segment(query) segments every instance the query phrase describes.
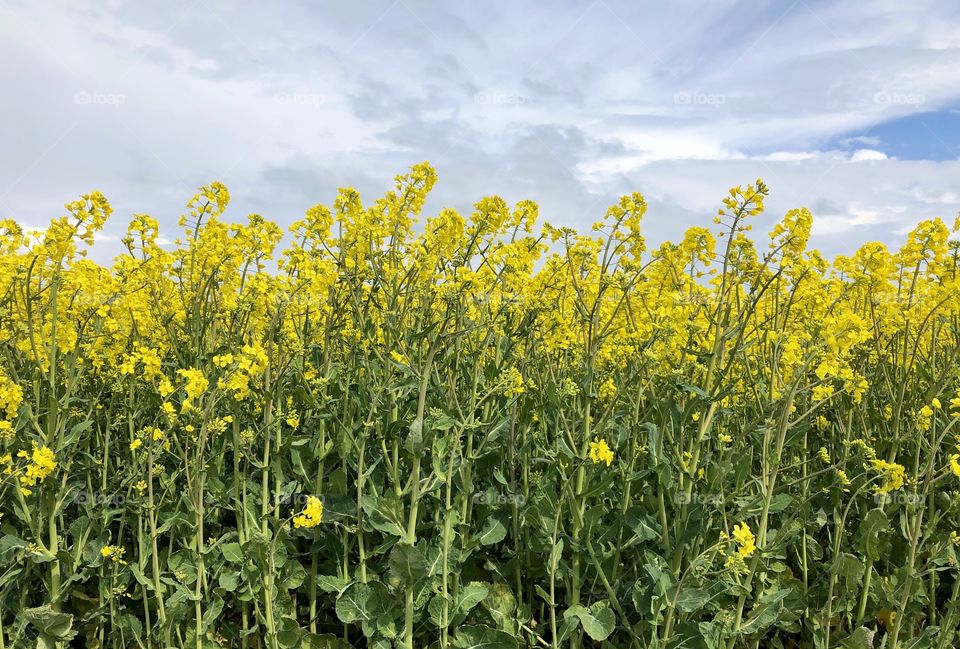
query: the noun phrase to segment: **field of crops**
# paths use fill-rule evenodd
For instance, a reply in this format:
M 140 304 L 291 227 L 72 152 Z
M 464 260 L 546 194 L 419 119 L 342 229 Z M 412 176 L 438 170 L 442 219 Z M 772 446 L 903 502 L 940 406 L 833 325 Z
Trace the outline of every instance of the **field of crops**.
M 236 225 L 223 215 L 230 195 L 216 182 L 190 200 L 177 242 L 162 241 L 155 219 L 135 214 L 113 265 L 98 265 L 84 255 L 112 210 L 99 192 L 83 196 L 44 232 L 27 232 L 10 220 L 0 225 L 0 647 L 421 647 L 503 649 L 522 647 L 743 648 L 780 647 L 954 647 L 960 643 L 960 294 L 958 224 L 923 221 L 894 252 L 874 242 L 832 262 L 807 246 L 812 218 L 806 209 L 793 210 L 754 243 L 748 234 L 768 192 L 762 181 L 730 190 L 711 226 L 690 228 L 681 241 L 647 248 L 640 229 L 647 205 L 640 194 L 622 197 L 587 234 L 539 222 L 536 204 L 483 198 L 467 218 L 450 209 L 418 217 L 436 173 L 426 163 L 397 178 L 395 190 L 365 207 L 354 189 L 341 189 L 332 206 L 315 205 L 287 233 L 257 214 Z

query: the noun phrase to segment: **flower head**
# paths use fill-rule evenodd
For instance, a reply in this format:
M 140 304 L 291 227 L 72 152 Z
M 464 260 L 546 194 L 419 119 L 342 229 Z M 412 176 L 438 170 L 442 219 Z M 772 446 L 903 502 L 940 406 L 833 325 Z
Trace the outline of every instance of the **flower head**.
M 299 528 L 314 528 L 322 522 L 323 516 L 323 505 L 321 500 L 314 496 L 308 496 L 304 510 L 299 514 L 293 518 L 294 527 Z
M 124 565 L 127 563 L 122 559 L 125 552 L 125 548 L 112 545 L 106 545 L 101 548 L 100 553 L 104 559 L 108 559 L 117 564 Z
M 747 524 L 744 522 L 734 526 L 732 535 L 738 547 L 738 552 L 742 558 L 747 558 L 753 555 L 756 550 L 755 537 Z
M 614 454 L 607 444 L 606 441 L 597 437 L 594 441 L 590 442 L 589 449 L 589 454 L 591 461 L 595 464 L 602 462 L 605 462 L 609 467 L 612 463 L 614 458 Z
M 905 469 L 902 465 L 875 458 L 871 463 L 872 467 L 877 471 L 883 479 L 883 482 L 875 488 L 876 493 L 885 494 L 898 490 L 903 487 L 905 480 Z

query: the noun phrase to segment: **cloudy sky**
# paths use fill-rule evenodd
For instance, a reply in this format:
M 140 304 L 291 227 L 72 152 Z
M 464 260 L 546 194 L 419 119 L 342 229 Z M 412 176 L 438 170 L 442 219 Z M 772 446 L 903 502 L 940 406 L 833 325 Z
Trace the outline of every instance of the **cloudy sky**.
M 675 238 L 687 226 L 708 224 L 726 189 L 762 177 L 773 190 L 761 229 L 793 207 L 807 206 L 815 213 L 815 244 L 830 253 L 846 253 L 869 238 L 895 245 L 915 222 L 938 215 L 951 223 L 960 208 L 960 3 L 949 0 L 826 2 L 811 0 L 679 0 L 663 3 L 606 0 L 453 2 L 399 0 L 254 3 L 224 0 L 169 0 L 164 3 L 0 0 L 0 148 L 0 214 L 35 227 L 62 213 L 63 203 L 93 188 L 104 192 L 117 210 L 105 238 L 118 237 L 131 213 L 151 213 L 172 239 L 184 203 L 199 185 L 219 179 L 232 190 L 231 216 L 238 221 L 252 211 L 287 225 L 315 202 L 331 202 L 337 187 L 352 185 L 371 201 L 411 164 L 429 159 L 441 176 L 427 209 L 453 206 L 465 212 L 483 195 L 536 199 L 546 221 L 585 228 L 621 193 L 640 190 L 652 205 L 645 223 L 651 239 Z

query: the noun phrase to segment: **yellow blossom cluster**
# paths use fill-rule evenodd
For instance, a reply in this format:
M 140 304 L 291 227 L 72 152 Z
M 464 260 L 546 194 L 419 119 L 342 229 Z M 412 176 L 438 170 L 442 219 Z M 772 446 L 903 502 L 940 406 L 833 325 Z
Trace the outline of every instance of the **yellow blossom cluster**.
M 323 505 L 321 500 L 314 496 L 308 496 L 303 511 L 293 518 L 294 527 L 299 528 L 311 528 L 315 527 L 321 523 L 323 518 Z

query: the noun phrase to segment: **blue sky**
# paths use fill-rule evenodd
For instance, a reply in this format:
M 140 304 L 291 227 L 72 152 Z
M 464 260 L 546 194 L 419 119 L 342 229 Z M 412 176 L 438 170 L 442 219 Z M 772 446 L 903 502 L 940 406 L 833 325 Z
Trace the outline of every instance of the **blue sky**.
M 586 229 L 620 194 L 640 190 L 651 205 L 645 225 L 652 241 L 679 237 L 687 226 L 708 224 L 727 188 L 762 177 L 773 190 L 760 231 L 794 207 L 808 206 L 815 214 L 814 243 L 830 254 L 848 253 L 867 239 L 896 245 L 917 221 L 939 216 L 951 224 L 960 206 L 960 4 L 945 0 L 853 2 L 698 0 L 652 3 L 594 1 L 449 3 L 403 0 L 242 3 L 230 0 L 171 0 L 167 3 L 0 0 L 0 82 L 6 90 L 0 117 L 8 127 L 0 132 L 0 213 L 37 228 L 62 212 L 62 204 L 91 188 L 104 191 L 117 210 L 98 255 L 113 255 L 129 214 L 146 211 L 160 220 L 165 237 L 175 238 L 177 217 L 196 187 L 214 180 L 226 182 L 234 198 L 228 215 L 239 220 L 251 211 L 288 225 L 315 202 L 330 202 L 338 186 L 355 186 L 371 201 L 411 164 L 429 159 L 441 178 L 426 209 L 452 206 L 466 213 L 485 194 L 539 201 L 544 220 Z
M 882 120 L 872 127 L 845 134 L 835 140 L 838 146 L 855 147 L 859 145 L 870 146 L 883 151 L 886 155 L 902 160 L 927 160 L 942 161 L 957 160 L 960 155 L 960 108 L 943 108 L 895 118 Z

